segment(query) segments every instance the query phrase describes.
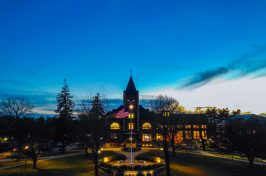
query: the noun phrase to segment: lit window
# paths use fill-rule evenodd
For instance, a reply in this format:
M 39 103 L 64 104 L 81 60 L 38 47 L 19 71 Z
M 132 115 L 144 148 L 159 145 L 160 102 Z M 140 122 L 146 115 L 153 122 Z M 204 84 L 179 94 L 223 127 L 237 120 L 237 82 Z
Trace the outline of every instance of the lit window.
M 151 129 L 151 124 L 149 123 L 144 123 L 142 127 L 142 129 Z
M 203 129 L 206 129 L 207 127 L 207 125 L 201 125 L 202 130 Z
M 185 131 L 185 139 L 191 139 L 192 138 L 191 133 L 191 131 Z
M 202 137 L 203 139 L 207 139 L 207 131 L 202 131 Z
M 177 125 L 177 128 L 183 128 L 183 125 Z
M 171 112 L 163 112 L 163 116 L 165 117 L 169 117 L 170 113 Z
M 129 113 L 129 114 L 128 118 L 132 118 L 133 120 L 134 116 L 134 113 Z
M 193 125 L 193 128 L 199 128 L 199 125 Z
M 193 139 L 200 139 L 200 135 L 199 131 L 193 131 Z
M 191 128 L 191 125 L 185 125 L 185 128 Z
M 158 141 L 162 141 L 163 140 L 163 136 L 159 134 L 156 134 L 156 140 Z
M 151 141 L 151 134 L 143 134 L 142 137 L 142 141 Z
M 128 123 L 128 129 L 134 129 L 134 123 Z
M 178 139 L 183 140 L 183 131 L 178 131 L 177 136 Z
M 111 129 L 120 129 L 120 125 L 117 123 L 112 123 L 111 125 Z

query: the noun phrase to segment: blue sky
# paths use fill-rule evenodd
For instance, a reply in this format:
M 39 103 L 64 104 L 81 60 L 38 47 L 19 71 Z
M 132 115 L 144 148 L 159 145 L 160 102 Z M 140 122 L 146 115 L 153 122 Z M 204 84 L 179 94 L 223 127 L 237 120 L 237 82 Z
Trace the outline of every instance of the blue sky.
M 77 100 L 89 95 L 99 92 L 112 99 L 120 99 L 129 79 L 131 68 L 133 71 L 133 78 L 143 100 L 162 94 L 173 96 L 189 109 L 199 106 L 209 106 L 228 107 L 232 109 L 238 108 L 256 113 L 266 112 L 265 94 L 266 86 L 266 1 L 209 1 L 205 0 L 181 1 L 89 1 L 35 1 L 13 0 L 0 2 L 0 98 L 15 96 L 24 96 L 32 100 L 38 108 L 38 112 L 51 111 L 55 106 L 56 94 L 60 92 L 65 77 L 70 87 L 71 92 Z

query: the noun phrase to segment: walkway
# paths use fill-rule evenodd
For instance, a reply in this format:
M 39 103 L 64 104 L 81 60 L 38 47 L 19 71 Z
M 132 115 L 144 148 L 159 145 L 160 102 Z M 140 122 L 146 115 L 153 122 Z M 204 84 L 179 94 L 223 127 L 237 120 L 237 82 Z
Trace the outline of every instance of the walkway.
M 126 152 L 119 150 L 121 151 L 115 151 L 118 153 L 123 154 L 127 157 L 126 158 L 125 162 L 131 162 L 131 152 Z M 141 150 L 137 152 L 132 152 L 132 158 L 133 158 L 132 162 L 137 162 L 139 161 L 135 160 L 135 157 L 141 153 L 143 153 L 147 151 L 148 150 Z
M 207 156 L 215 157 L 229 160 L 239 161 L 249 163 L 249 161 L 247 160 L 238 159 L 232 158 L 234 159 L 231 158 L 219 156 L 214 155 L 206 151 L 198 150 L 196 150 L 200 153 L 190 153 L 193 154 L 197 154 Z M 262 165 L 266 165 L 266 163 L 256 162 L 252 162 L 255 164 Z

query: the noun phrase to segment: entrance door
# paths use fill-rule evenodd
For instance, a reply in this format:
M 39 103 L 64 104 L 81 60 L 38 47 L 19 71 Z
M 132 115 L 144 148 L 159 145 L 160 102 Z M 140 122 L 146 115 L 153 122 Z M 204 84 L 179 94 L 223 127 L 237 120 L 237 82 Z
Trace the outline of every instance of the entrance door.
M 131 139 L 129 138 L 126 142 L 126 148 L 131 148 Z M 136 148 L 136 142 L 133 137 L 132 142 L 132 148 Z

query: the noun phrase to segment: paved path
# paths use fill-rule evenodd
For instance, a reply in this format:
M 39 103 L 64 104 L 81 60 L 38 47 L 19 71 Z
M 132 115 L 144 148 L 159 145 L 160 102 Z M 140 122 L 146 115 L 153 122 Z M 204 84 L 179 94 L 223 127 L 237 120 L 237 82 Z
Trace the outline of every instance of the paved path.
M 75 153 L 73 154 L 59 155 L 55 156 L 41 157 L 38 159 L 38 163 L 39 162 L 46 160 L 50 160 L 60 158 L 71 156 L 79 155 L 83 153 Z M 23 163 L 19 164 L 13 165 L 2 167 L 0 167 L 0 170 L 7 169 L 20 166 L 24 166 L 25 164 L 26 163 Z
M 193 154 L 198 154 L 208 156 L 220 158 L 231 160 L 244 162 L 249 163 L 249 161 L 247 160 L 238 159 L 232 158 L 234 159 L 231 158 L 219 156 L 214 155 L 206 151 L 198 150 L 196 150 L 200 153 L 190 153 Z M 266 165 L 266 163 L 256 162 L 253 163 L 255 164 L 262 165 Z
M 126 158 L 125 162 L 131 162 L 131 152 L 126 152 L 119 150 L 121 151 L 115 151 L 118 153 L 123 154 L 127 157 Z M 141 153 L 148 151 L 146 150 L 142 150 L 137 152 L 132 152 L 132 158 L 133 158 L 132 162 L 137 162 L 139 161 L 135 160 L 135 157 Z

